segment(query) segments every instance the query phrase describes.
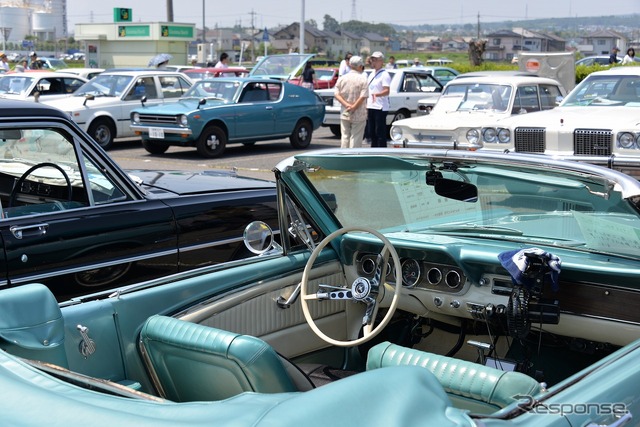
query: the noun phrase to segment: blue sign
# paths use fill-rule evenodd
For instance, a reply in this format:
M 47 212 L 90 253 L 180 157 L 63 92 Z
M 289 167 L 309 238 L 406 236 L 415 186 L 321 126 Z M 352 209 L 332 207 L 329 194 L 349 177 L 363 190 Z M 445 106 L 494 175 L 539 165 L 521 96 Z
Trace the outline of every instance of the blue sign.
M 22 40 L 22 47 L 25 48 L 32 48 L 33 46 L 33 42 L 29 40 Z
M 269 40 L 269 36 L 266 26 L 263 33 L 262 41 L 263 40 L 264 42 L 268 42 Z

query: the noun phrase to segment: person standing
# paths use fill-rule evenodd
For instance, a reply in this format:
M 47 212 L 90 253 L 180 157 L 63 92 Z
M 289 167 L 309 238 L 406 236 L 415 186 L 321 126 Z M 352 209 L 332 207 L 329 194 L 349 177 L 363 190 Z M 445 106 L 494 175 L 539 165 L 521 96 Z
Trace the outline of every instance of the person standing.
M 390 69 L 397 69 L 398 67 L 394 56 L 390 56 L 389 58 L 389 62 L 387 64 L 385 68 Z
M 302 81 L 301 86 L 311 90 L 315 89 L 316 78 L 315 71 L 308 60 L 302 73 Z
M 229 68 L 228 61 L 229 63 L 229 55 L 225 52 L 224 52 L 220 55 L 218 63 L 217 61 L 214 68 Z
M 364 69 L 364 64 L 363 59 L 359 56 L 352 56 L 349 61 L 351 70 L 337 81 L 335 88 L 335 98 L 341 105 L 341 148 L 361 148 L 367 117 L 366 101 L 368 96 L 368 84 L 366 75 L 363 73 Z
M 43 68 L 42 63 L 38 58 L 37 53 L 34 51 L 29 54 L 30 61 L 29 64 L 28 69 L 32 70 L 41 69 Z
M 347 52 L 344 59 L 340 63 L 338 76 L 340 77 L 348 73 L 351 69 L 349 65 L 350 58 L 353 56 L 351 52 Z
M 616 45 L 616 47 L 613 47 L 609 58 L 609 64 L 617 64 L 618 61 L 617 56 L 618 51 L 619 53 L 619 49 Z
M 384 68 L 384 56 L 381 52 L 377 51 L 370 55 L 371 65 L 373 69 L 368 80 L 368 88 L 369 94 L 367 100 L 367 119 L 368 135 L 371 140 L 371 147 L 387 147 L 387 133 L 386 118 L 389 108 L 389 96 L 391 79 L 390 75 Z
M 635 52 L 634 48 L 630 48 L 632 47 L 628 48 L 625 56 L 622 61 L 623 66 L 625 64 L 633 63 L 635 60 Z
M 0 68 L 2 68 L 5 72 L 10 71 L 10 65 L 9 65 L 7 56 L 4 52 L 0 52 Z

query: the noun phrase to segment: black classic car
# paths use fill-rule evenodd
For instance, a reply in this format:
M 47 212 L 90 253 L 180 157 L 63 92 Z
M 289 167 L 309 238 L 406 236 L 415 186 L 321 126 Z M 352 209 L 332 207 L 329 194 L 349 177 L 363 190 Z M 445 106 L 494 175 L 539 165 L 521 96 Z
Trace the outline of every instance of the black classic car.
M 176 272 L 244 258 L 251 254 L 242 243 L 243 228 L 250 220 L 259 219 L 276 226 L 275 183 L 240 177 L 232 172 L 122 171 L 98 145 L 60 110 L 31 102 L 2 100 L 0 104 L 0 228 L 2 252 L 0 256 L 0 288 L 15 286 L 35 281 L 46 284 L 58 298 L 67 298 L 103 289 L 117 281 L 119 285 L 149 280 Z

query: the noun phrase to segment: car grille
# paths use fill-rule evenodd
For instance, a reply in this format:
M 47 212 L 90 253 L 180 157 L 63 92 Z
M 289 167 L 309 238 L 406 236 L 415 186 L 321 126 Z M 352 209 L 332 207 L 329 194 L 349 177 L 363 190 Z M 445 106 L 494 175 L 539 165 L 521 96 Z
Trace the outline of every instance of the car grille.
M 164 124 L 174 125 L 178 124 L 176 116 L 164 116 L 158 115 L 140 114 L 140 123 L 143 124 L 153 125 Z
M 514 146 L 516 152 L 533 153 L 545 153 L 545 128 L 529 128 L 517 127 L 514 132 Z
M 579 155 L 590 156 L 594 155 L 601 156 L 609 156 L 612 152 L 613 133 L 609 130 L 595 129 L 576 129 L 574 132 L 574 154 Z

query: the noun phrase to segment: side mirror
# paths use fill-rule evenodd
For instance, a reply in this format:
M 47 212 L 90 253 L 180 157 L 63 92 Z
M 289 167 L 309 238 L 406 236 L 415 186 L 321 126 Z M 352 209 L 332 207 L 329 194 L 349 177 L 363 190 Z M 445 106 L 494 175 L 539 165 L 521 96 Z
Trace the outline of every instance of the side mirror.
M 244 231 L 243 238 L 244 243 L 248 250 L 255 254 L 261 255 L 265 253 L 273 246 L 274 240 L 274 234 L 269 225 L 261 221 L 254 221 L 247 225 Z
M 83 106 L 85 106 L 87 102 L 87 101 L 91 101 L 95 99 L 95 96 L 92 94 L 87 94 L 83 103 Z

